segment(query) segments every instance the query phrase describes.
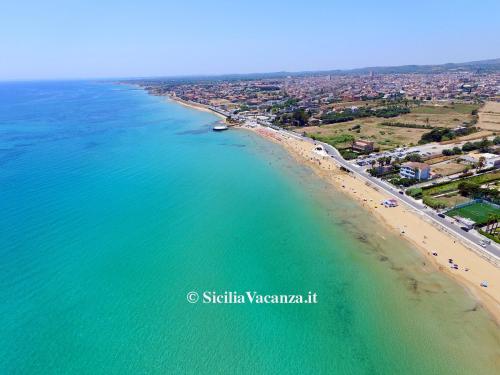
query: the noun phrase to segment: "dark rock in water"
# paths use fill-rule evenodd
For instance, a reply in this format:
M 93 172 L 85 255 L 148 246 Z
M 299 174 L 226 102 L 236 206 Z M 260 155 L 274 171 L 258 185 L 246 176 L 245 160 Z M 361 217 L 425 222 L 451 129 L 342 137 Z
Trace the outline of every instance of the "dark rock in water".
M 433 290 L 428 289 L 424 289 L 424 292 L 428 294 L 436 294 L 439 293 Z
M 247 146 L 245 144 L 241 144 L 225 143 L 221 143 L 218 145 L 225 146 L 235 147 L 242 148 Z
M 391 270 L 398 272 L 401 272 L 405 269 L 402 267 L 395 266 L 391 264 Z
M 465 310 L 465 312 L 475 312 L 479 310 L 480 309 L 480 305 L 479 304 L 475 304 L 474 307 L 473 307 L 470 309 Z
M 358 234 L 356 238 L 360 241 L 364 243 L 368 243 L 369 242 L 368 237 L 364 234 Z
M 408 286 L 409 290 L 410 290 L 415 293 L 418 293 L 418 282 L 417 280 L 413 278 L 409 278 L 409 282 Z
M 353 224 L 350 220 L 344 219 L 340 220 L 335 223 L 342 226 L 352 226 Z
M 208 128 L 203 128 L 192 130 L 188 130 L 175 133 L 177 135 L 191 135 L 202 134 L 210 132 L 210 128 L 206 127 Z

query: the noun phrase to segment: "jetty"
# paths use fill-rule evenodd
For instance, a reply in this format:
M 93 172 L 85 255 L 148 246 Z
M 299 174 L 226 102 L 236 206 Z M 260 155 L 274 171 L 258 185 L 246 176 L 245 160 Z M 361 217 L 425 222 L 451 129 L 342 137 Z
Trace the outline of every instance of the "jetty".
M 223 131 L 228 129 L 228 126 L 227 126 L 223 124 L 220 124 L 215 126 L 211 129 L 214 131 Z

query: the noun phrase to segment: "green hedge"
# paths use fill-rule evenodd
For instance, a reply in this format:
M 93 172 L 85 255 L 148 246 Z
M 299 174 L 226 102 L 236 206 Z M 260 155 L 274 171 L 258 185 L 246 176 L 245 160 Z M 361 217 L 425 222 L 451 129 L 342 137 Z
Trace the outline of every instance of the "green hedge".
M 485 232 L 479 229 L 478 232 L 484 236 L 496 242 L 496 243 L 500 243 L 500 239 L 498 235 L 493 235 Z
M 414 198 L 418 199 L 422 197 L 422 188 L 410 188 L 406 190 L 406 194 Z
M 428 187 L 423 188 L 424 195 L 432 195 L 444 193 L 451 191 L 458 190 L 458 185 L 462 182 L 471 182 L 479 184 L 482 184 L 500 179 L 500 171 L 497 172 L 484 174 L 483 175 L 475 176 L 450 182 L 444 182 Z
M 426 205 L 435 209 L 446 208 L 447 206 L 444 202 L 439 200 L 438 198 L 434 198 L 429 196 L 424 196 L 423 199 L 423 203 Z

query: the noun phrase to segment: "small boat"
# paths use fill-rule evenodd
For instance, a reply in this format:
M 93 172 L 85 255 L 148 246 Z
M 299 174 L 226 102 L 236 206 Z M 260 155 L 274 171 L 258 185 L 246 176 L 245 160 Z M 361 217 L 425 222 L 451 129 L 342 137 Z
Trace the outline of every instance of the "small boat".
M 225 125 L 217 125 L 213 127 L 213 131 L 223 131 L 228 129 L 229 128 Z

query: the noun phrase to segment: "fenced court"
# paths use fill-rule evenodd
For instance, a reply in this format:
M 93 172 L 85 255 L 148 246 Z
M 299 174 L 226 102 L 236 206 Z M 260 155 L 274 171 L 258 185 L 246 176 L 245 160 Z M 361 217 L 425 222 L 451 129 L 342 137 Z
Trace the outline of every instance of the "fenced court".
M 484 202 L 476 202 L 471 204 L 465 205 L 461 207 L 452 209 L 445 214 L 451 217 L 458 216 L 471 219 L 478 224 L 483 224 L 487 222 L 490 217 L 490 214 L 500 215 L 500 209 L 494 205 L 489 204 Z

